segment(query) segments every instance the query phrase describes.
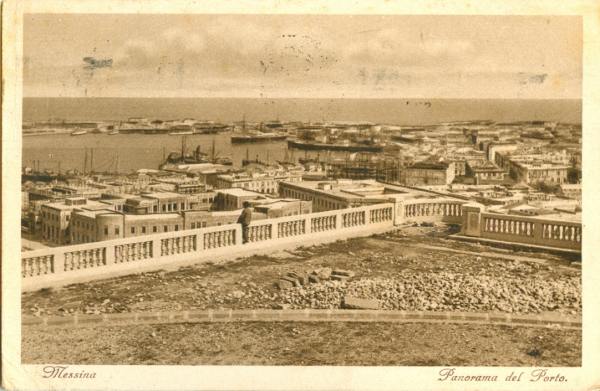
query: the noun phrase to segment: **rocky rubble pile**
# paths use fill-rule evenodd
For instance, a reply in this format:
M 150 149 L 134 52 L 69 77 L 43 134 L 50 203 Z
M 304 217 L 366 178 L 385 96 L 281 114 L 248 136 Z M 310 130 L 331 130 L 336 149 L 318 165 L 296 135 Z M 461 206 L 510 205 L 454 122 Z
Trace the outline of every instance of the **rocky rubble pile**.
M 581 289 L 579 279 L 570 278 L 548 281 L 544 281 L 520 278 L 500 279 L 496 277 L 467 275 L 444 272 L 415 274 L 407 272 L 400 274 L 399 278 L 384 278 L 362 279 L 347 282 L 333 281 L 292 287 L 280 293 L 283 303 L 289 304 L 291 308 L 340 308 L 346 295 L 354 297 L 379 300 L 383 309 L 405 310 L 466 311 L 497 311 L 513 313 L 536 313 L 544 311 L 558 311 L 574 313 L 581 311 Z
M 337 281 L 344 282 L 351 278 L 356 274 L 353 271 L 337 269 L 332 269 L 328 267 L 322 267 L 311 271 L 297 272 L 298 271 L 289 272 L 278 280 L 277 287 L 281 290 L 288 289 L 294 287 L 298 287 L 310 284 L 317 284 L 326 281 Z

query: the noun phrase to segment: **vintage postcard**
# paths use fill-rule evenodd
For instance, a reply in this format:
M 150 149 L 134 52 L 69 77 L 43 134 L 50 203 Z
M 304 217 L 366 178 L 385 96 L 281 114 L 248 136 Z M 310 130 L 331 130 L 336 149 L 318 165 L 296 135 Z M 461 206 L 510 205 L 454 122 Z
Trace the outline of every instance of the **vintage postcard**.
M 600 6 L 594 1 L 501 1 L 494 4 L 380 1 L 365 4 L 328 1 L 165 2 L 166 1 L 8 1 L 3 4 L 2 273 L 2 386 L 9 390 L 214 390 L 275 390 L 518 389 L 600 390 L 599 331 L 598 195 L 599 51 Z

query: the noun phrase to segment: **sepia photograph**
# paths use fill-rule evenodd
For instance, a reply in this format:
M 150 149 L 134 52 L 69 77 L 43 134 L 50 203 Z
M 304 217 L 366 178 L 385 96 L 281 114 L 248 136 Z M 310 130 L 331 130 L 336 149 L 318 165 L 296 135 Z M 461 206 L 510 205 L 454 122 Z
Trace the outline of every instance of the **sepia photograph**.
M 471 385 L 510 380 L 532 386 L 572 382 L 562 369 L 583 367 L 582 315 L 583 73 L 584 24 L 582 15 L 514 15 L 277 13 L 257 12 L 201 13 L 143 12 L 23 12 L 18 126 L 20 177 L 20 226 L 9 227 L 20 237 L 20 364 L 35 366 L 40 380 L 95 379 L 97 366 L 340 367 L 433 367 L 431 381 Z M 493 369 L 502 367 L 523 368 L 498 375 Z

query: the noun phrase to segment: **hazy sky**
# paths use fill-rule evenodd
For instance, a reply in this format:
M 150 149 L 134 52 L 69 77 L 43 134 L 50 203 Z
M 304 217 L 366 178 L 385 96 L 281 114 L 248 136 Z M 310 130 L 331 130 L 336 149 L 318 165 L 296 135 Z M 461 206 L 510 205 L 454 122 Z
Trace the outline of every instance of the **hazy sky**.
M 24 96 L 213 97 L 249 97 L 462 98 L 581 98 L 582 41 L 580 17 L 366 16 L 273 15 L 154 15 L 30 14 L 25 16 L 24 35 Z M 112 65 L 91 69 L 83 57 L 113 60 Z

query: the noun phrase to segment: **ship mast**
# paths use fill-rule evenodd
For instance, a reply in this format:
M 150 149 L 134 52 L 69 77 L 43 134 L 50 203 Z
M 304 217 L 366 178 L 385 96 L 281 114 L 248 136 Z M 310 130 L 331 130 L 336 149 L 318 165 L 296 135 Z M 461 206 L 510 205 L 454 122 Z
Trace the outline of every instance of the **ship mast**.
M 88 159 L 87 148 L 85 148 L 84 163 L 83 174 L 85 175 L 87 171 L 87 165 Z
M 181 157 L 182 161 L 183 161 L 185 157 L 186 141 L 186 136 L 182 136 L 181 154 Z

